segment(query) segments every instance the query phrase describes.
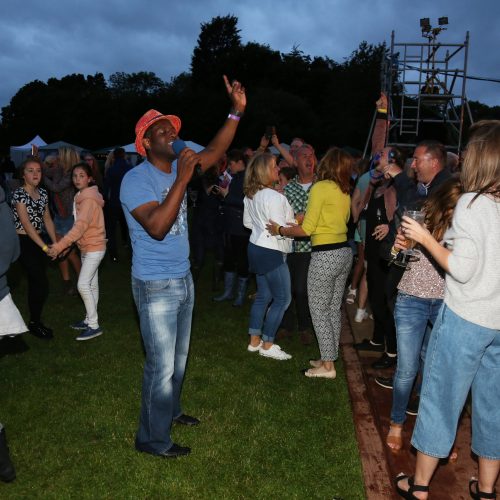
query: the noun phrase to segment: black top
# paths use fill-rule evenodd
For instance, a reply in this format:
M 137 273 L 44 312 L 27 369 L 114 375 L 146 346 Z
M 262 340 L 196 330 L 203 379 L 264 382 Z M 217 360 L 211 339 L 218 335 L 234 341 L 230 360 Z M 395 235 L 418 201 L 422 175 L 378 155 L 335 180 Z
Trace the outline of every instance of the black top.
M 410 178 L 403 172 L 394 177 L 394 184 L 397 194 L 398 206 L 402 209 L 412 207 L 418 208 L 423 204 L 427 197 L 431 194 L 444 182 L 451 177 L 451 173 L 448 168 L 445 168 L 436 174 L 436 175 L 431 182 L 427 190 L 423 189 L 419 192 L 418 184 L 414 180 Z
M 22 186 L 14 191 L 11 202 L 14 216 L 14 221 L 16 230 L 25 230 L 22 225 L 17 212 L 16 204 L 21 203 L 25 205 L 28 213 L 29 219 L 35 230 L 40 231 L 44 228 L 44 223 L 43 218 L 48 202 L 48 196 L 47 191 L 43 188 L 38 188 L 39 194 L 40 196 L 38 200 L 34 200 L 25 190 Z
M 244 202 L 243 204 L 244 197 L 243 186 L 245 171 L 243 171 L 235 174 L 232 178 L 227 195 L 223 200 L 224 212 L 224 230 L 227 234 L 240 235 L 250 235 L 250 231 L 244 227 L 243 222 Z

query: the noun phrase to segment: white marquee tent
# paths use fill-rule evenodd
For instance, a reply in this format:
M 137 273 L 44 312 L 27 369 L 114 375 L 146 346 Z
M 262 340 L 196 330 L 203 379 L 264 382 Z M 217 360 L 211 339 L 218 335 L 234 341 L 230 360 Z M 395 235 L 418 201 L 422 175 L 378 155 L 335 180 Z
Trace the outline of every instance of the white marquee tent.
M 45 146 L 46 142 L 37 134 L 33 139 L 24 145 L 20 146 L 10 146 L 10 156 L 16 167 L 28 156 L 32 153 L 32 145 L 36 146 L 39 148 Z
M 202 151 L 205 147 L 196 143 L 192 141 L 185 141 L 186 146 L 191 149 L 198 153 L 198 152 Z M 129 154 L 138 154 L 135 147 L 135 143 L 133 143 L 126 145 L 122 146 L 126 153 Z

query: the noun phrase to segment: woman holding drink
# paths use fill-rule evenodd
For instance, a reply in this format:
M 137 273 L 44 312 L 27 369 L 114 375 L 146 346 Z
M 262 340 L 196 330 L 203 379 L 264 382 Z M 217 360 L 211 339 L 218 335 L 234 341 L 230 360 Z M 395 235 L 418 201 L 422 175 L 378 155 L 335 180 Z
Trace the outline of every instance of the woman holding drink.
M 447 246 L 441 245 L 428 230 L 408 217 L 404 217 L 402 225 L 406 236 L 416 241 L 427 250 L 446 273 L 444 303 L 437 316 L 427 351 L 419 411 L 411 443 L 418 451 L 415 474 L 412 478 L 402 474 L 396 478 L 397 492 L 404 498 L 428 498 L 429 484 L 440 459 L 447 456 L 455 439 L 457 424 L 469 391 L 472 387 L 472 450 L 479 458 L 479 477 L 469 482 L 469 493 L 473 499 L 496 498 L 495 485 L 500 468 L 500 365 L 500 270 L 498 255 L 500 244 L 500 121 L 492 120 L 478 122 L 471 129 L 461 177 L 464 193 L 459 200 L 453 215 L 452 226 L 444 236 Z M 403 241 L 400 235 L 396 241 L 401 245 Z
M 393 381 L 393 400 L 391 412 L 391 423 L 386 443 L 391 450 L 398 451 L 403 447 L 402 431 L 406 416 L 406 411 L 414 383 L 420 368 L 420 358 L 424 361 L 427 343 L 429 339 L 428 326 L 433 326 L 443 301 L 444 291 L 444 272 L 425 249 L 412 254 L 416 259 L 408 266 L 399 283 L 394 313 L 398 351 L 397 365 Z M 420 224 L 425 224 L 432 235 L 437 241 L 442 242 L 444 233 L 450 226 L 454 209 L 462 192 L 460 179 L 450 179 L 440 186 L 426 201 L 422 211 L 406 211 L 405 215 L 411 218 Z M 403 235 L 405 248 L 415 247 L 415 241 Z

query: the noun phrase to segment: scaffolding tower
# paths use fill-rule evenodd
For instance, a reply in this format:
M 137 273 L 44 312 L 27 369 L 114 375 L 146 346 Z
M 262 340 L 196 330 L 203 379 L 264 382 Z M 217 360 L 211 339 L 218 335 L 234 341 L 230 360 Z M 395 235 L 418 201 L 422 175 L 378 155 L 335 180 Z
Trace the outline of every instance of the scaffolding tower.
M 471 123 L 472 118 L 466 97 L 467 64 L 469 41 L 469 31 L 463 43 L 440 43 L 437 38 L 443 27 L 433 29 L 429 26 L 427 32 L 422 28 L 422 34 L 428 41 L 409 43 L 396 41 L 392 30 L 390 54 L 382 63 L 381 84 L 389 97 L 390 109 L 387 145 L 413 147 L 423 139 L 440 139 L 448 150 L 459 153 L 462 148 L 462 137 L 466 110 Z

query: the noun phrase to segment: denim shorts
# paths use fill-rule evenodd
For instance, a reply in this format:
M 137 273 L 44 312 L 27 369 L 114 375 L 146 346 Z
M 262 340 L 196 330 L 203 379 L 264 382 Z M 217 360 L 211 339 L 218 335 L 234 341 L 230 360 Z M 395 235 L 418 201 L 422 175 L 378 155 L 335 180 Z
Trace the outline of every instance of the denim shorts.
M 58 215 L 55 215 L 54 218 L 55 231 L 57 235 L 63 236 L 67 234 L 74 225 L 74 218 L 72 215 L 67 217 L 62 217 Z
M 455 439 L 458 422 L 470 389 L 472 389 L 472 451 L 480 457 L 493 460 L 500 460 L 500 331 L 483 327 L 463 319 L 444 304 L 439 313 L 429 341 L 425 361 L 424 376 L 418 415 L 412 439 L 413 446 L 424 454 L 439 458 L 447 458 Z

